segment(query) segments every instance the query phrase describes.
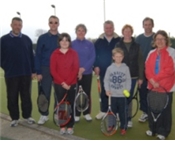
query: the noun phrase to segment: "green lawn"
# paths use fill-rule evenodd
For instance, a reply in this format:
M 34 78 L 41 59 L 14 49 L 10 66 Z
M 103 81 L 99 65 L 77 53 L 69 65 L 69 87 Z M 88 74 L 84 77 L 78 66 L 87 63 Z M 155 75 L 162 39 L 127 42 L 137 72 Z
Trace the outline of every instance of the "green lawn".
M 108 137 L 105 136 L 101 133 L 100 128 L 100 121 L 96 120 L 95 119 L 95 115 L 99 112 L 99 108 L 98 95 L 95 77 L 93 78 L 92 89 L 92 94 L 91 92 L 92 98 L 92 114 L 93 120 L 92 122 L 88 122 L 82 117 L 80 122 L 75 124 L 75 131 L 74 135 L 82 137 L 87 139 L 98 140 L 140 140 L 148 140 L 150 139 L 153 140 L 157 138 L 153 137 L 147 137 L 145 134 L 145 132 L 148 128 L 148 124 L 146 123 L 139 123 L 137 119 L 138 119 L 141 113 L 139 110 L 139 112 L 133 120 L 133 128 L 127 130 L 127 134 L 125 136 L 121 136 L 118 131 L 115 135 Z M 6 99 L 6 88 L 4 82 L 3 73 L 1 69 L 0 72 L 0 83 L 1 89 L 0 93 L 1 99 L 1 112 L 7 114 L 8 114 Z M 36 98 L 37 100 L 37 84 L 35 79 L 32 84 L 32 91 L 33 109 L 32 114 L 35 119 L 38 120 L 40 116 L 40 114 L 38 112 Z M 54 124 L 52 119 L 53 105 L 53 92 L 52 95 L 50 107 L 50 113 L 49 117 L 50 119 L 44 126 L 55 129 L 59 130 L 59 128 Z M 167 139 L 171 140 L 175 140 L 175 136 L 173 134 L 175 131 L 175 126 L 172 126 L 172 130 L 171 133 Z M 173 103 L 173 125 L 175 125 L 175 103 Z M 175 101 L 175 96 L 174 99 Z

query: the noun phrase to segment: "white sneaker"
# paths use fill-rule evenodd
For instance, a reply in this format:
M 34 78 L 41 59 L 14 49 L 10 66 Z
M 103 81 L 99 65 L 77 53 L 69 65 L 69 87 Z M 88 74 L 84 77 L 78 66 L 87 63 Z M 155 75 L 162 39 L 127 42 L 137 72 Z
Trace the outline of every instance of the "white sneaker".
M 44 124 L 47 120 L 48 122 L 48 116 L 45 116 L 41 115 L 39 120 L 38 123 L 39 124 Z
M 103 118 L 106 113 L 104 112 L 100 112 L 96 115 L 96 119 L 100 120 L 101 119 Z
M 68 128 L 67 130 L 67 134 L 72 135 L 74 132 L 73 128 Z
M 165 140 L 165 136 L 158 134 L 157 137 L 159 140 Z
M 10 125 L 11 127 L 15 127 L 18 126 L 18 122 L 20 121 L 16 120 L 13 120 Z
M 79 116 L 75 116 L 75 122 L 79 122 L 80 121 L 80 117 Z
M 132 121 L 128 121 L 128 126 L 127 124 L 128 128 L 132 128 L 133 126 L 133 122 Z
M 154 136 L 153 135 L 152 131 L 148 130 L 146 131 L 146 135 L 150 136 Z
M 35 122 L 35 120 L 31 117 L 30 117 L 26 119 L 28 124 L 34 124 Z
M 148 120 L 148 115 L 147 114 L 143 112 L 143 113 L 138 120 L 141 122 L 146 122 L 147 118 Z
M 62 135 L 66 133 L 66 129 L 64 127 L 60 129 L 60 134 Z
M 88 114 L 87 114 L 83 117 L 88 121 L 92 121 L 92 117 Z

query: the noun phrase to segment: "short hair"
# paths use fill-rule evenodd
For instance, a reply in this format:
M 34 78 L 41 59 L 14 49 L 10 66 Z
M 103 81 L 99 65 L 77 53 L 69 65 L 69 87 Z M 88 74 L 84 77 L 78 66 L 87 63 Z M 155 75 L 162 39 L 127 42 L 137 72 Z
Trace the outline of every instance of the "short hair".
M 155 43 L 156 39 L 156 38 L 158 35 L 162 35 L 164 38 L 165 36 L 166 46 L 171 46 L 170 38 L 169 37 L 167 33 L 163 30 L 158 30 L 155 34 L 153 38 L 153 47 L 157 47 Z
M 133 35 L 133 27 L 131 25 L 127 24 L 125 25 L 124 25 L 122 29 L 122 34 L 126 28 L 130 28 Z
M 117 53 L 119 53 L 124 56 L 124 51 L 120 48 L 114 48 L 112 51 L 112 56 L 113 56 Z
M 150 20 L 154 28 L 154 20 L 152 18 L 148 17 L 147 17 L 143 19 L 142 23 L 144 26 L 144 22 L 149 20 L 149 22 Z
M 109 20 L 108 20 L 104 22 L 104 26 L 107 24 L 111 24 L 114 28 L 114 24 L 113 21 Z
M 52 14 L 49 18 L 49 21 L 52 17 L 53 18 L 58 20 L 59 23 L 59 18 L 57 16 L 53 15 Z
M 18 17 L 14 17 L 14 19 L 13 17 L 11 22 L 15 21 L 14 20 L 22 22 L 22 19 Z
M 85 32 L 86 33 L 87 33 L 87 29 L 85 25 L 83 24 L 78 24 L 75 29 L 75 31 L 76 33 L 79 28 L 83 28 Z
M 63 38 L 67 38 L 66 39 L 69 43 L 69 48 L 71 45 L 71 38 L 69 34 L 67 33 L 63 33 L 59 35 L 58 40 L 58 44 L 60 48 L 61 46 L 60 45 L 60 41 L 64 40 L 63 39 Z

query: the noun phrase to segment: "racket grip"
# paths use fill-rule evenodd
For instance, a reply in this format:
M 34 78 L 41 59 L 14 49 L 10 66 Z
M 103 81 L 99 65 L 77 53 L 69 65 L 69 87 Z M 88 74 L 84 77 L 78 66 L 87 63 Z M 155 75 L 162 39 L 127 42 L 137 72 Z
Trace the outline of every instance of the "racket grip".
M 108 100 L 108 105 L 111 106 L 111 95 L 109 95 Z

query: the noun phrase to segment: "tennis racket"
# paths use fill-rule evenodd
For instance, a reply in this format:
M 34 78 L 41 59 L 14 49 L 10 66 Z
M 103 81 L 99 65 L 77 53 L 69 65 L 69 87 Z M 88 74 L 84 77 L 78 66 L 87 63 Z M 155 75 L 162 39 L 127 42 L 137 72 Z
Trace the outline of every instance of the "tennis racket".
M 131 116 L 132 114 L 131 118 L 133 118 L 137 115 L 139 108 L 139 102 L 138 98 L 139 88 L 137 88 L 131 100 L 132 106 L 132 112 Z
M 99 101 L 101 104 L 101 89 L 100 76 L 97 76 L 97 84 L 99 97 Z
M 148 92 L 147 99 L 148 105 L 148 109 L 153 119 L 152 130 L 154 136 L 156 133 L 156 127 L 157 129 L 156 125 L 157 121 L 166 107 L 167 107 L 169 100 L 169 96 L 165 88 L 164 88 L 160 86 L 159 88 L 153 88 Z
M 46 112 L 48 109 L 49 103 L 45 95 L 42 87 L 41 82 L 39 82 L 38 85 L 38 93 L 37 104 L 40 112 Z
M 108 101 L 108 110 L 104 117 L 103 118 L 101 122 L 101 130 L 103 134 L 107 136 L 111 136 L 111 135 L 115 134 L 118 128 L 118 124 L 119 124 L 116 119 L 116 115 L 112 112 L 111 107 L 111 96 L 109 96 Z
M 83 112 L 88 109 L 89 105 L 89 99 L 87 95 L 84 91 L 81 85 L 80 84 L 79 89 L 77 95 L 75 99 L 75 105 L 76 109 L 80 112 Z
M 67 101 L 66 96 L 67 98 L 67 93 L 66 93 L 63 98 L 56 106 L 54 110 L 53 116 L 53 120 L 56 125 L 60 127 L 62 127 L 66 126 L 66 124 L 70 121 L 71 117 L 72 109 L 70 103 Z

